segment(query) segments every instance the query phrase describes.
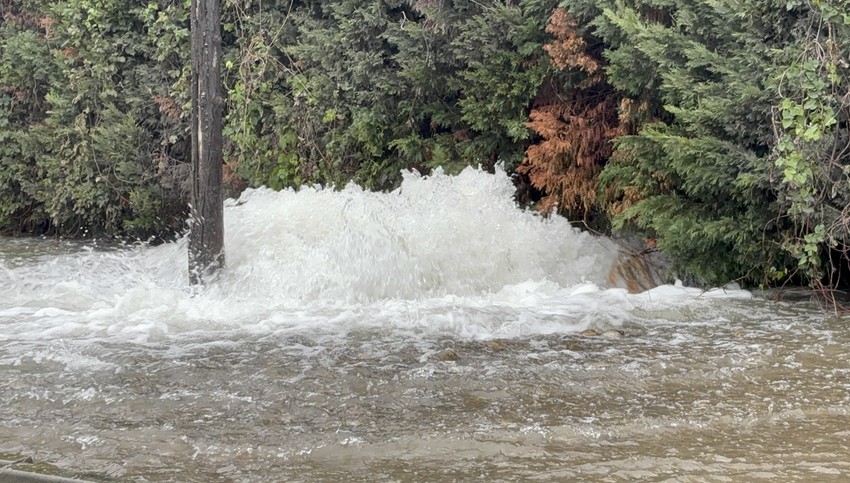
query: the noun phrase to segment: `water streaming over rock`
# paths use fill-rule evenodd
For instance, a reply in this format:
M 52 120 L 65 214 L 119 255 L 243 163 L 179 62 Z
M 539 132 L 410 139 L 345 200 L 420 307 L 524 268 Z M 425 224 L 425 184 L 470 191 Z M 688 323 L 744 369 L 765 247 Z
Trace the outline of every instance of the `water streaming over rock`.
M 847 442 L 850 400 L 850 333 L 845 320 L 829 318 L 808 302 L 769 302 L 742 290 L 703 291 L 675 285 L 636 294 L 604 286 L 617 249 L 610 243 L 579 232 L 558 218 L 545 220 L 515 207 L 508 176 L 469 169 L 457 176 L 407 174 L 399 190 L 379 195 L 351 185 L 340 191 L 306 188 L 296 191 L 251 190 L 225 207 L 227 267 L 210 286 L 193 293 L 187 283 L 185 242 L 157 246 L 99 246 L 51 240 L 0 239 L 0 460 L 29 454 L 68 473 L 96 480 L 147 481 L 405 481 L 529 480 L 558 481 L 817 479 L 841 481 L 850 475 Z M 580 335 L 621 329 L 621 338 Z

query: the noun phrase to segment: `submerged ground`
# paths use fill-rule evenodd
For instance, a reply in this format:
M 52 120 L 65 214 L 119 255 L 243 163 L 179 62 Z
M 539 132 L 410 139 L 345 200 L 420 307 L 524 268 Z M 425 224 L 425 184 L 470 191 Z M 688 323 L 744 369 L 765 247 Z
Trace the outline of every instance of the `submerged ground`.
M 756 301 L 719 301 L 661 313 L 638 310 L 621 326 L 627 337 L 612 340 L 569 333 L 481 340 L 446 334 L 413 338 L 380 330 L 357 330 L 337 338 L 302 334 L 207 334 L 147 344 L 73 341 L 28 344 L 6 341 L 1 345 L 0 451 L 22 453 L 78 471 L 90 478 L 162 481 L 318 481 L 592 480 L 751 481 L 755 479 L 841 481 L 849 475 L 850 335 L 846 321 L 820 319 L 815 308 Z M 494 324 L 518 314 L 491 309 Z
M 850 475 L 850 325 L 804 300 L 776 302 L 739 290 L 705 292 L 672 285 L 633 295 L 603 284 L 616 250 L 555 220 L 545 222 L 512 206 L 509 180 L 470 170 L 459 177 L 408 178 L 398 193 L 377 195 L 352 187 L 343 191 L 251 192 L 227 208 L 228 268 L 212 286 L 193 292 L 186 285 L 184 244 L 155 247 L 100 247 L 47 240 L 0 239 L 0 453 L 32 456 L 71 475 L 105 481 L 703 481 L 845 481 Z M 623 330 L 623 338 L 582 336 L 587 328 Z

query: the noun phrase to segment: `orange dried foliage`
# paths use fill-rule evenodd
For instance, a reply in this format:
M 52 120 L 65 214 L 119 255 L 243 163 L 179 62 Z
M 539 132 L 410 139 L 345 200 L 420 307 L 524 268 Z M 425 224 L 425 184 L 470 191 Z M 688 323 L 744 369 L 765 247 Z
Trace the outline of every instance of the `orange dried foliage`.
M 173 120 L 179 120 L 182 113 L 182 110 L 175 100 L 166 96 L 153 96 L 152 100 L 158 105 L 160 112 L 164 114 L 169 118 Z
M 600 68 L 599 61 L 588 54 L 586 41 L 577 33 L 578 19 L 572 16 L 563 8 L 557 8 L 553 14 L 545 30 L 555 36 L 555 40 L 543 47 L 551 58 L 554 65 L 560 69 L 573 68 L 580 69 L 592 76 L 598 73 Z
M 613 188 L 605 194 L 612 200 L 607 208 L 608 212 L 614 215 L 620 214 L 632 205 L 641 199 L 640 190 L 634 186 L 626 186 L 621 189 L 619 196 L 615 196 Z
M 611 139 L 626 133 L 631 104 L 625 100 L 605 82 L 604 72 L 601 68 L 601 60 L 588 53 L 587 43 L 577 32 L 578 21 L 560 7 L 553 14 L 546 30 L 557 38 L 544 47 L 555 66 L 584 74 L 584 78 L 567 93 L 557 89 L 538 98 L 531 112 L 529 126 L 543 139 L 527 149 L 525 160 L 516 171 L 528 175 L 532 184 L 545 194 L 537 208 L 544 212 L 550 212 L 554 207 L 574 218 L 587 219 L 597 202 L 598 176 L 613 150 Z
M 47 16 L 39 18 L 37 23 L 39 28 L 43 31 L 44 37 L 48 39 L 53 39 L 54 28 L 56 21 L 54 18 Z

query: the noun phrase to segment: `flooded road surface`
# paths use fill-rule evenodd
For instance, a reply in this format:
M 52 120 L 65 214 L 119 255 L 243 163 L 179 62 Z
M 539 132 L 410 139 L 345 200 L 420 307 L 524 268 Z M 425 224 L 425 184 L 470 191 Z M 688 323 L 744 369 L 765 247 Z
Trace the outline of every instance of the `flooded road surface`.
M 480 172 L 467 178 L 408 179 L 401 190 L 426 204 L 348 189 L 341 192 L 249 193 L 250 200 L 228 208 L 228 268 L 214 285 L 194 293 L 185 286 L 185 243 L 106 249 L 47 240 L 0 240 L 0 455 L 29 455 L 70 475 L 97 481 L 239 482 L 294 481 L 850 481 L 850 319 L 830 317 L 808 301 L 776 302 L 739 290 L 705 292 L 669 284 L 638 295 L 603 287 L 612 256 L 604 243 L 499 203 L 509 190 Z M 434 203 L 454 197 L 455 212 Z M 292 224 L 267 226 L 269 218 Z
M 455 337 L 396 337 L 376 331 L 356 331 L 334 340 L 302 334 L 297 336 L 232 334 L 222 340 L 186 337 L 168 344 L 126 344 L 62 341 L 25 348 L 5 341 L 0 369 L 0 451 L 26 454 L 76 470 L 86 477 L 135 481 L 405 481 L 527 480 L 552 481 L 748 481 L 757 480 L 846 481 L 850 473 L 850 334 L 846 320 L 823 320 L 813 308 L 754 301 L 724 301 L 671 321 L 651 312 L 638 312 L 621 327 L 627 336 L 616 339 L 565 334 L 470 341 Z

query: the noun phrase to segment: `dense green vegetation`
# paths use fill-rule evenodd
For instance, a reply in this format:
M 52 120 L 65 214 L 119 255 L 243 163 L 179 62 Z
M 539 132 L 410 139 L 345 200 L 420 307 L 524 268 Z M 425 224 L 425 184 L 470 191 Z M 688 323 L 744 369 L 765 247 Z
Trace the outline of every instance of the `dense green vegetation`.
M 227 90 L 225 180 L 232 195 L 246 186 L 267 185 L 278 189 L 312 182 L 339 186 L 351 180 L 374 190 L 396 186 L 401 170 L 504 165 L 541 191 L 540 207 L 603 226 L 645 233 L 689 273 L 710 284 L 737 280 L 762 284 L 804 282 L 834 286 L 849 274 L 847 248 L 850 244 L 850 125 L 850 13 L 841 0 L 486 0 L 271 0 L 264 2 L 223 0 L 224 76 Z M 48 233 L 74 235 L 167 236 L 180 230 L 186 213 L 188 168 L 188 0 L 135 3 L 128 0 L 0 0 L 4 20 L 0 29 L 0 230 L 9 233 Z
M 685 269 L 712 284 L 734 279 L 763 283 L 806 280 L 817 284 L 826 276 L 832 286 L 847 272 L 848 218 L 848 140 L 850 25 L 850 12 L 838 2 L 818 1 L 584 1 L 567 2 L 606 46 L 608 80 L 622 95 L 649 106 L 636 134 L 615 139 L 616 152 L 601 177 L 626 202 L 617 207 L 624 210 L 614 218 L 616 226 L 631 224 L 650 233 Z
M 185 70 L 182 51 L 186 31 L 158 21 L 155 14 L 133 2 L 121 0 L 54 2 L 23 2 L 3 0 L 4 23 L 0 31 L 0 89 L 0 227 L 7 231 L 48 232 L 76 235 L 114 233 L 143 236 L 176 226 L 175 221 L 185 210 L 179 200 L 188 173 L 185 163 L 185 127 L 181 116 L 185 86 Z M 173 14 L 178 22 L 185 20 L 186 12 Z

